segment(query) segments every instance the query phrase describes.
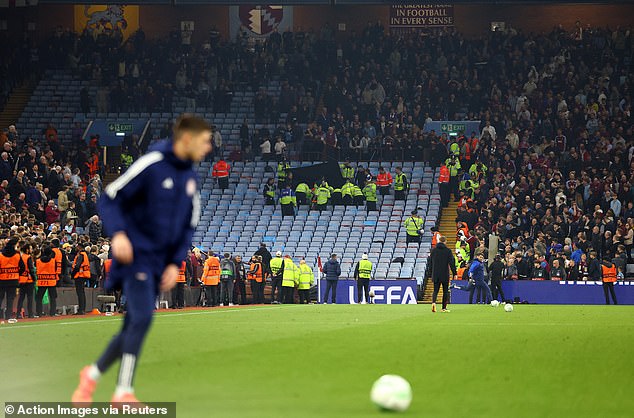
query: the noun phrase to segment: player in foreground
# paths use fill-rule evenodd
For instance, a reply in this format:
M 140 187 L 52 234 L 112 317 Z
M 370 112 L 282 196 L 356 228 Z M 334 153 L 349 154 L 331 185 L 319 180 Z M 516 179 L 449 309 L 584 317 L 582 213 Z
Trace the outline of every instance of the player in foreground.
M 117 386 L 111 402 L 115 404 L 125 404 L 138 402 L 132 387 L 136 364 L 142 344 L 151 324 L 156 297 L 159 291 L 168 291 L 175 286 L 180 264 L 185 257 L 200 213 L 200 201 L 197 189 L 197 179 L 192 167 L 193 162 L 202 161 L 211 150 L 211 128 L 203 119 L 183 114 L 174 125 L 173 141 L 158 144 L 136 162 L 120 177 L 107 187 L 99 205 L 106 231 L 112 238 L 111 247 L 114 260 L 106 287 L 112 289 L 122 289 L 127 298 L 127 311 L 121 332 L 115 336 L 97 362 L 83 368 L 80 373 L 80 382 L 72 397 L 72 402 L 81 406 L 91 402 L 98 381 L 116 360 L 121 359 Z

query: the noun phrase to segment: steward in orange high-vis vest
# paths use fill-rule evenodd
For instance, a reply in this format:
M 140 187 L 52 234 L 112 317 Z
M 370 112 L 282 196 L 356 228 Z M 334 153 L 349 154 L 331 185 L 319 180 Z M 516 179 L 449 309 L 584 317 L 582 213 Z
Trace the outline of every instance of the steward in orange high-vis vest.
M 185 260 L 181 264 L 177 278 L 175 287 L 172 291 L 172 308 L 179 309 L 184 308 L 184 290 L 186 282 L 187 281 L 186 276 L 187 266 Z
M 19 282 L 19 278 L 25 267 L 20 254 L 17 250 L 18 239 L 14 237 L 9 240 L 0 254 L 0 309 L 5 295 L 6 295 L 6 302 L 4 320 L 13 319 L 13 304 L 16 292 Z
M 436 227 L 434 227 L 431 229 L 432 233 L 432 248 L 435 248 L 441 235 L 438 231 Z
M 247 276 L 250 281 L 251 285 L 253 301 L 254 304 L 264 304 L 264 274 L 262 264 L 262 257 L 257 255 L 253 255 L 251 261 L 249 271 L 247 272 Z
M 441 201 L 441 207 L 447 207 L 450 199 L 451 188 L 450 185 L 450 172 L 447 166 L 443 163 L 440 168 L 439 176 L 438 180 L 439 184 L 439 190 Z
M 614 264 L 607 260 L 604 260 L 602 266 L 602 276 L 604 295 L 606 300 L 606 304 L 610 305 L 609 296 L 611 294 L 613 302 L 616 306 L 617 301 L 614 288 L 614 284 L 617 280 L 617 268 Z
M 24 270 L 20 272 L 19 281 L 19 295 L 16 313 L 17 318 L 23 318 L 22 313 L 22 308 L 25 298 L 27 302 L 27 312 L 29 318 L 34 318 L 33 303 L 36 275 L 34 263 L 31 254 L 32 247 L 29 243 L 23 242 L 21 246 L 21 259 L 24 264 L 25 268 Z
M 77 315 L 81 315 L 85 314 L 86 305 L 85 290 L 85 281 L 91 278 L 90 269 L 90 261 L 87 252 L 79 246 L 77 248 L 78 251 L 73 263 L 72 272 L 72 278 L 74 279 L 79 308 L 77 314 Z
M 220 262 L 218 258 L 212 255 L 205 261 L 202 277 L 203 284 L 205 288 L 206 302 L 206 307 L 214 307 L 219 305 L 219 288 L 218 290 L 220 279 Z
M 384 167 L 379 167 L 379 172 L 377 176 L 376 183 L 378 189 L 381 195 L 385 195 L 389 194 L 389 188 L 393 181 L 393 179 L 390 173 L 385 171 Z
M 50 316 L 57 316 L 56 309 L 56 303 L 57 293 L 56 288 L 59 276 L 57 275 L 56 268 L 55 254 L 50 246 L 47 245 L 42 248 L 40 258 L 36 261 L 37 279 L 38 289 L 36 295 L 36 309 L 37 315 L 42 316 L 44 315 L 42 308 L 42 302 L 44 294 L 48 291 L 50 312 Z
M 230 165 L 221 158 L 217 163 L 214 164 L 212 172 L 212 177 L 217 179 L 219 187 L 222 191 L 228 188 L 228 181 L 229 175 Z

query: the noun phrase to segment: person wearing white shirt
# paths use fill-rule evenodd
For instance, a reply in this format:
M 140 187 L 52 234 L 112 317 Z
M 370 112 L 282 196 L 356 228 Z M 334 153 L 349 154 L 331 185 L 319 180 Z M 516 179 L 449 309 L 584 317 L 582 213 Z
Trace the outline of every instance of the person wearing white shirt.
M 264 160 L 267 161 L 270 159 L 271 151 L 271 144 L 269 139 L 265 137 L 263 141 L 260 145 L 261 154 Z
M 278 137 L 274 146 L 274 148 L 276 156 L 281 156 L 284 152 L 286 148 L 286 144 L 283 141 L 281 137 Z
M 484 137 L 485 133 L 488 133 L 493 141 L 497 140 L 496 139 L 496 132 L 495 128 L 491 125 L 490 121 L 486 121 L 486 124 L 481 133 L 480 138 Z

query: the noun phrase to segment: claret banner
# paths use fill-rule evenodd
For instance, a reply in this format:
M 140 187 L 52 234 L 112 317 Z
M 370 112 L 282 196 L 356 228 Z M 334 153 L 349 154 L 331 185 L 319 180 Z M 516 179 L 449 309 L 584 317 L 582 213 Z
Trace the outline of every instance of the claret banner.
M 411 29 L 435 27 L 454 26 L 454 12 L 453 5 L 419 4 L 401 4 L 391 6 L 390 17 L 390 29 Z

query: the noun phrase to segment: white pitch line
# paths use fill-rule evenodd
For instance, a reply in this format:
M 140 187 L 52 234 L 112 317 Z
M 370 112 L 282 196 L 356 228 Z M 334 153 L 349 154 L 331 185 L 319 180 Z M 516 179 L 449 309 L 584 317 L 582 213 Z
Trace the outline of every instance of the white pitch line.
M 33 324 L 17 325 L 8 325 L 0 326 L 0 331 L 14 329 L 21 329 L 37 327 L 59 325 L 73 325 L 93 323 L 99 323 L 120 321 L 124 318 L 124 314 L 115 318 L 84 320 L 79 320 L 70 322 L 48 321 Z M 269 307 L 261 307 L 257 308 L 248 308 L 226 309 L 207 311 L 200 311 L 176 313 L 169 313 L 156 315 L 156 318 L 176 317 L 181 316 L 200 315 L 247 311 L 254 311 L 272 309 Z M 300 305 L 292 305 L 295 306 L 302 306 Z

